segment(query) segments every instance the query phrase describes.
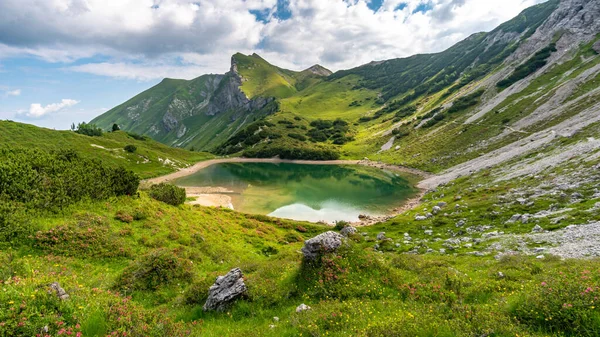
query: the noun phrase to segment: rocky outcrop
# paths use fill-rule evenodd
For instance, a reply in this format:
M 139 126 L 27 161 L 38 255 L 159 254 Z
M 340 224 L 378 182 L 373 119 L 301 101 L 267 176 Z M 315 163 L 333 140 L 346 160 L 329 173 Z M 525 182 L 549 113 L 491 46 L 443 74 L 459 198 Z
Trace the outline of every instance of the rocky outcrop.
M 337 233 L 332 231 L 328 231 L 306 241 L 305 242 L 304 246 L 301 250 L 303 254 L 305 259 L 309 260 L 313 260 L 320 256 L 320 255 L 324 253 L 336 251 L 342 245 L 343 241 L 343 236 Z
M 356 233 L 357 231 L 357 229 L 355 227 L 351 226 L 347 226 L 341 229 L 340 234 L 346 237 L 348 237 L 348 236 Z
M 273 100 L 272 98 L 258 97 L 250 100 L 241 89 L 243 82 L 243 78 L 239 73 L 235 57 L 232 57 L 230 70 L 226 75 L 218 90 L 212 98 L 206 109 L 206 115 L 214 115 L 231 110 L 240 110 L 246 112 L 260 109 Z
M 219 276 L 209 290 L 209 295 L 203 308 L 204 311 L 223 311 L 233 302 L 244 294 L 248 290 L 244 282 L 242 271 L 238 268 L 234 268 L 224 276 Z

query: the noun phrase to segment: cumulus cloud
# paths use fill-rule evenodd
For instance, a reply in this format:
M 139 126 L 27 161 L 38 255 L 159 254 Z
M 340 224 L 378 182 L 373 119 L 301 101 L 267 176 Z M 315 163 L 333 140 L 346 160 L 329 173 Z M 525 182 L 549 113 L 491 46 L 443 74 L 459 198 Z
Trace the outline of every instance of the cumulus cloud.
M 0 58 L 24 54 L 42 58 L 50 62 L 71 62 L 95 55 L 103 55 L 103 62 L 79 64 L 71 70 L 101 75 L 146 80 L 161 77 L 194 77 L 206 72 L 223 72 L 227 70 L 230 54 L 236 51 L 257 52 L 273 63 L 293 69 L 300 69 L 319 63 L 334 70 L 352 67 L 371 61 L 412 55 L 418 53 L 441 51 L 473 33 L 491 29 L 516 15 L 522 10 L 543 0 L 383 0 L 379 8 L 369 8 L 370 0 L 325 1 L 321 0 L 25 0 L 2 0 L 0 4 Z
M 18 113 L 23 116 L 28 118 L 35 119 L 41 118 L 47 115 L 75 105 L 79 103 L 79 101 L 71 99 L 63 99 L 58 103 L 54 103 L 43 106 L 39 103 L 35 103 L 31 104 L 29 110 Z
M 16 89 L 14 90 L 9 90 L 4 93 L 8 96 L 19 96 L 21 94 L 21 90 L 20 89 Z

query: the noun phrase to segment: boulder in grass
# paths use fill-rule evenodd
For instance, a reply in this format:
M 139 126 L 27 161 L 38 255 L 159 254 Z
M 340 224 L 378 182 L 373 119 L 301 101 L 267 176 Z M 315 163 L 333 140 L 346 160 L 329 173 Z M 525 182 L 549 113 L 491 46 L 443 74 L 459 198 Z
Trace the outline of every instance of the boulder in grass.
M 209 296 L 203 308 L 204 311 L 224 311 L 233 302 L 243 295 L 248 290 L 244 282 L 242 271 L 238 268 L 234 268 L 224 276 L 219 276 L 209 290 Z
M 313 260 L 322 254 L 335 251 L 342 245 L 343 236 L 340 234 L 332 231 L 328 231 L 310 239 L 305 241 L 304 246 L 301 250 L 303 254 L 305 259 L 309 260 Z

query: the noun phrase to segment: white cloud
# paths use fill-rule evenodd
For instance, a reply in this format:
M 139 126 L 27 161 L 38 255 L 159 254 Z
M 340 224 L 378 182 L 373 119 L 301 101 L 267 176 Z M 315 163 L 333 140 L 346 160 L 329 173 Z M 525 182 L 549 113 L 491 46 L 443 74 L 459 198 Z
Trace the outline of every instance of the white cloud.
M 51 113 L 57 112 L 65 108 L 73 106 L 79 103 L 79 101 L 71 99 L 62 99 L 60 103 L 54 103 L 43 106 L 39 103 L 35 103 L 31 104 L 28 111 L 22 111 L 17 113 L 29 118 L 35 119 L 37 118 L 41 118 Z
M 385 0 L 376 12 L 367 7 L 369 0 L 328 1 L 320 0 L 289 0 L 290 20 L 275 20 L 276 0 L 114 0 L 2 0 L 0 4 L 0 58 L 24 55 L 42 58 L 50 62 L 71 62 L 97 55 L 103 55 L 102 62 L 88 62 L 74 66 L 70 70 L 120 78 L 147 80 L 163 77 L 191 78 L 207 72 L 223 72 L 227 70 L 230 54 L 236 51 L 257 52 L 271 62 L 288 68 L 299 69 L 318 63 L 335 70 L 357 66 L 370 61 L 408 56 L 413 54 L 440 51 L 476 32 L 491 29 L 516 15 L 522 10 L 543 0 Z M 266 23 L 256 19 L 250 10 L 266 11 L 271 21 Z M 433 7 L 431 11 L 413 13 L 418 6 L 427 3 Z M 406 4 L 402 10 L 396 10 L 400 4 Z
M 20 89 L 16 89 L 14 90 L 9 90 L 4 93 L 8 96 L 19 96 L 21 94 L 21 90 Z

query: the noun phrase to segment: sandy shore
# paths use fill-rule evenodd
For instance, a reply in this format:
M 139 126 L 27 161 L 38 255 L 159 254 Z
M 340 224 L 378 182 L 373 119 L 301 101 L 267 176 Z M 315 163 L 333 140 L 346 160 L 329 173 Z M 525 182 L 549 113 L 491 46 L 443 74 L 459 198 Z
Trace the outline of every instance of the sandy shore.
M 415 169 L 372 161 L 367 159 L 361 160 L 335 160 L 323 161 L 301 160 L 288 160 L 273 158 L 264 159 L 260 158 L 226 158 L 214 159 L 200 162 L 193 165 L 170 174 L 142 181 L 142 186 L 146 186 L 167 182 L 196 173 L 200 170 L 215 164 L 224 163 L 287 163 L 317 165 L 360 165 L 398 172 L 411 174 L 426 179 L 433 177 L 433 174 Z M 196 199 L 187 203 L 191 204 L 205 206 L 233 208 L 231 194 L 236 193 L 222 187 L 185 187 L 187 196 Z M 425 192 L 425 189 L 420 189 L 419 193 L 412 198 L 405 201 L 389 215 L 384 217 L 370 217 L 353 224 L 357 226 L 367 226 L 377 222 L 384 221 L 398 214 L 417 206 Z

